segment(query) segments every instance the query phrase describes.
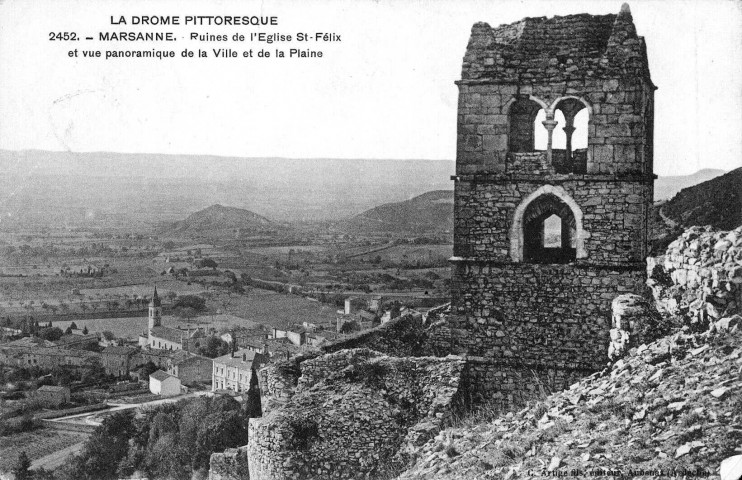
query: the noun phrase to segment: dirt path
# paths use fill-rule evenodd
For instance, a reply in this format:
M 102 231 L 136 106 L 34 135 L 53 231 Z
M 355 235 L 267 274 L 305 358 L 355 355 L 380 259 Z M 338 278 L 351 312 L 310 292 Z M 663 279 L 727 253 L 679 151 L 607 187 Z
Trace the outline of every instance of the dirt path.
M 678 222 L 676 222 L 665 215 L 662 210 L 662 206 L 658 207 L 658 212 L 660 216 L 667 226 L 673 229 L 678 225 Z
M 31 469 L 36 469 L 42 467 L 45 469 L 50 470 L 54 469 L 64 464 L 69 455 L 80 451 L 85 443 L 86 437 L 81 437 L 82 441 L 48 455 L 32 461 Z

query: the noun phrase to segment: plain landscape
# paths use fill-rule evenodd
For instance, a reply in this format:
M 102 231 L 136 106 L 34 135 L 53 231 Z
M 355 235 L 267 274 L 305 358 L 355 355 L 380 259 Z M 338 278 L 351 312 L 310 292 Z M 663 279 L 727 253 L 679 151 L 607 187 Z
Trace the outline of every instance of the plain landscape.
M 213 358 L 229 351 L 225 335 L 244 336 L 246 345 L 277 335 L 271 330 L 306 331 L 325 342 L 346 338 L 380 323 L 382 314 L 407 309 L 423 312 L 450 301 L 454 198 L 450 179 L 454 162 L 424 161 L 233 159 L 176 156 L 0 151 L 0 164 L 5 172 L 0 200 L 0 316 L 4 344 L 31 337 L 38 348 L 94 335 L 94 343 L 80 348 L 93 352 L 105 351 L 105 345 L 135 346 L 148 329 L 148 310 L 155 285 L 165 308 L 161 324 L 181 332 L 204 331 L 204 338 L 193 353 Z M 63 430 L 43 419 L 103 404 L 136 400 L 113 393 L 125 379 L 93 364 L 78 368 L 5 365 L 0 369 L 3 381 L 2 419 L 6 422 L 0 442 L 0 471 L 15 468 L 22 451 L 41 479 L 62 462 L 67 454 L 81 451 L 88 438 L 108 435 L 96 430 Z M 740 169 L 730 172 L 705 170 L 686 177 L 659 177 L 651 224 L 653 251 L 659 254 L 693 224 L 729 230 L 740 224 Z M 44 385 L 71 386 L 72 397 L 62 410 L 41 405 L 30 393 Z M 189 467 L 205 476 L 209 453 L 242 445 L 243 429 L 220 438 Z M 439 437 L 427 449 L 463 452 L 475 441 L 454 428 L 451 439 Z M 469 469 L 482 468 L 476 461 L 450 454 L 419 466 L 408 478 L 426 478 L 429 466 L 464 462 Z M 317 345 L 267 342 L 265 348 L 277 359 L 315 350 Z M 110 415 L 85 414 L 92 429 Z M 525 416 L 536 420 L 556 404 L 552 402 Z M 338 323 L 347 308 L 360 314 L 346 325 Z M 153 465 L 139 462 L 128 473 L 144 468 L 167 475 Z M 236 412 L 234 405 L 218 405 L 225 412 Z M 204 384 L 190 392 L 207 391 L 212 386 Z M 511 447 L 526 452 L 532 444 Z M 152 401 L 146 388 L 141 401 Z M 125 428 L 145 428 L 137 422 Z M 151 442 L 146 451 L 159 449 Z

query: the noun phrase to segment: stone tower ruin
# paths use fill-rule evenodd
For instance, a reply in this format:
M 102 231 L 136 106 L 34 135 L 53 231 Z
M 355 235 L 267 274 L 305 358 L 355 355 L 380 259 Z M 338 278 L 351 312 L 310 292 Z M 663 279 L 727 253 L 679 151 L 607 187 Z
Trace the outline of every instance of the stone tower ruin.
M 469 356 L 469 375 L 481 397 L 498 400 L 505 409 L 523 402 L 543 388 L 558 389 L 606 365 L 612 301 L 618 294 L 644 292 L 649 213 L 653 198 L 653 133 L 654 85 L 650 79 L 644 38 L 638 37 L 628 5 L 624 4 L 618 14 L 531 18 L 494 28 L 485 23 L 474 24 L 465 55 L 459 89 L 457 152 L 455 184 L 455 220 L 452 295 L 452 315 L 436 341 L 439 350 Z

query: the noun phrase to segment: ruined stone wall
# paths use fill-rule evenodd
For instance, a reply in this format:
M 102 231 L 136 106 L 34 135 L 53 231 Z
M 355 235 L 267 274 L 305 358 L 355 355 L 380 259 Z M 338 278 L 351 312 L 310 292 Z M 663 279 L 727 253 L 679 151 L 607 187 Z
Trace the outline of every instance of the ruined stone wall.
M 489 406 L 503 412 L 512 411 L 523 406 L 528 402 L 565 389 L 582 378 L 594 372 L 594 369 L 572 369 L 549 367 L 542 364 L 530 366 L 526 366 L 514 361 L 500 361 L 485 357 L 467 357 L 466 379 L 477 387 L 465 390 L 468 395 L 467 402 L 475 405 L 485 403 Z
M 250 476 L 253 480 L 277 480 L 293 478 L 312 479 L 346 479 L 373 478 L 386 472 L 401 468 L 406 462 L 407 443 L 424 441 L 437 433 L 443 424 L 456 411 L 461 401 L 461 376 L 466 362 L 460 357 L 438 358 L 427 357 L 403 358 L 388 357 L 367 349 L 351 349 L 301 361 L 302 375 L 298 382 L 296 392 L 287 403 L 260 419 L 251 419 L 249 427 L 250 441 L 248 445 Z
M 284 404 L 294 395 L 301 372 L 299 364 L 303 357 L 300 357 L 289 360 L 273 363 L 263 368 L 258 371 L 258 381 L 260 390 L 262 395 L 270 399 L 271 403 L 267 404 L 263 410 L 269 409 L 275 404 Z
M 377 327 L 363 331 L 349 337 L 330 343 L 320 348 L 322 353 L 332 353 L 347 349 L 366 348 L 380 352 L 390 356 L 413 356 L 417 357 L 434 355 L 434 351 L 428 341 L 428 335 L 422 324 L 422 316 L 418 313 L 399 317 Z M 269 407 L 286 403 L 296 391 L 301 376 L 308 374 L 306 369 L 313 364 L 304 361 L 317 357 L 321 353 L 309 353 L 297 356 L 291 359 L 274 363 L 258 371 L 259 386 L 264 395 L 270 399 Z
M 644 292 L 645 272 L 641 269 L 600 268 L 591 266 L 564 265 L 463 263 L 455 265 L 453 296 L 458 299 L 459 315 L 454 315 L 448 321 L 448 327 L 430 333 L 437 352 L 461 352 L 498 361 L 506 360 L 520 364 L 525 368 L 597 369 L 605 364 L 611 317 L 611 302 L 618 293 Z
M 422 315 L 416 313 L 398 317 L 377 327 L 360 332 L 352 336 L 331 343 L 320 348 L 325 353 L 330 353 L 345 349 L 356 348 L 367 348 L 381 352 L 391 356 L 424 356 L 432 354 L 427 344 L 427 336 L 422 324 Z
M 687 315 L 699 323 L 699 328 L 705 328 L 710 321 L 736 314 L 742 313 L 742 226 L 729 232 L 715 230 L 709 227 L 691 227 L 676 240 L 669 245 L 663 262 L 653 268 L 652 277 L 650 281 L 659 308 L 671 314 Z
M 587 180 L 570 179 L 556 184 L 576 202 L 582 212 L 582 222 L 586 235 L 584 245 L 588 262 L 592 264 L 614 264 L 630 262 L 643 262 L 646 252 L 646 210 L 651 203 L 650 192 L 646 183 L 637 183 L 636 178 L 620 180 L 614 178 L 603 177 Z M 528 196 L 545 184 L 536 175 L 516 182 L 494 175 L 481 177 L 477 181 L 457 182 L 455 200 L 455 234 L 454 255 L 458 257 L 505 261 L 510 261 L 511 238 L 510 233 L 516 209 Z
M 248 462 L 247 447 L 241 447 L 228 449 L 222 453 L 216 453 L 211 455 L 208 480 L 250 480 Z

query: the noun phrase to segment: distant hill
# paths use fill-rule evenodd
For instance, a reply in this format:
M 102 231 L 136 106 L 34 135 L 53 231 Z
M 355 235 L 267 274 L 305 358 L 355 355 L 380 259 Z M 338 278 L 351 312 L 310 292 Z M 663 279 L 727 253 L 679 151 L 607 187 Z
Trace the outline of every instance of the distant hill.
M 742 224 L 742 167 L 702 183 L 682 190 L 670 200 L 654 205 L 650 215 L 650 227 L 651 249 L 650 256 L 662 255 L 669 244 L 681 234 L 685 228 L 693 226 L 704 226 L 708 225 L 725 230 L 730 230 Z
M 451 175 L 455 173 L 454 161 L 401 159 L 305 159 L 220 157 L 204 155 L 176 155 L 94 152 L 0 151 L 0 214 L 3 220 L 0 230 L 26 226 L 101 227 L 146 229 L 182 219 L 192 212 L 214 204 L 229 205 L 246 209 L 280 222 L 338 221 L 391 202 L 401 202 L 416 195 L 452 188 Z M 658 178 L 655 184 L 656 200 L 669 199 L 681 189 L 720 175 L 724 171 L 707 169 L 688 176 Z
M 739 168 L 716 178 L 682 190 L 662 207 L 662 214 L 684 227 L 710 225 L 723 230 L 730 230 L 742 225 L 742 168 Z
M 654 190 L 654 200 L 658 201 L 670 199 L 683 189 L 712 179 L 726 173 L 724 170 L 714 169 L 702 169 L 690 175 L 678 176 L 661 176 L 655 181 Z
M 0 151 L 0 212 L 3 229 L 9 218 L 24 223 L 76 226 L 119 226 L 127 228 L 173 222 L 183 218 L 192 212 L 214 204 L 229 205 L 247 209 L 277 221 L 337 221 L 385 203 L 401 201 L 428 191 L 452 188 L 450 177 L 455 173 L 454 161 L 403 159 L 325 159 L 247 158 L 192 155 L 136 154 L 100 152 Z
M 266 218 L 248 210 L 216 204 L 191 214 L 184 220 L 175 223 L 163 229 L 161 233 L 173 235 L 222 237 L 227 236 L 232 237 L 237 236 L 256 235 L 274 232 L 285 228 L 272 222 Z
M 339 225 L 342 230 L 364 233 L 379 233 L 384 232 L 402 234 L 415 235 L 453 232 L 453 190 L 437 190 L 428 192 L 405 201 L 385 204 L 366 211 Z

